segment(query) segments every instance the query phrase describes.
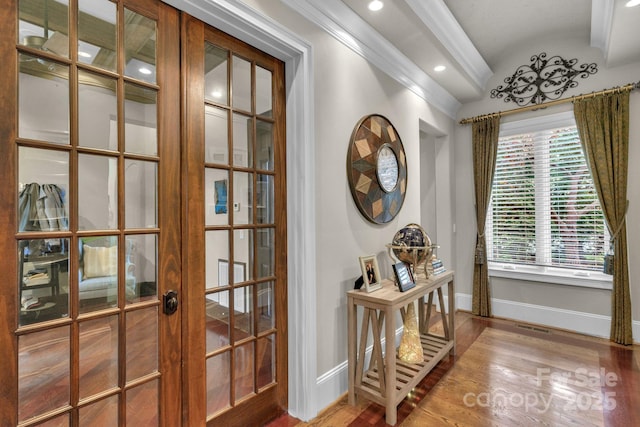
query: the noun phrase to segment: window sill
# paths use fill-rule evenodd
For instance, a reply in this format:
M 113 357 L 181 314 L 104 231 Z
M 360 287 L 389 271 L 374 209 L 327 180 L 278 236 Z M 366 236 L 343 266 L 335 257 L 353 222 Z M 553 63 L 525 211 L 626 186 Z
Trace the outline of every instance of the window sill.
M 489 262 L 489 277 L 497 277 L 538 282 L 598 289 L 612 290 L 612 276 L 606 275 L 600 272 L 579 270 L 571 270 L 548 267 L 493 263 Z

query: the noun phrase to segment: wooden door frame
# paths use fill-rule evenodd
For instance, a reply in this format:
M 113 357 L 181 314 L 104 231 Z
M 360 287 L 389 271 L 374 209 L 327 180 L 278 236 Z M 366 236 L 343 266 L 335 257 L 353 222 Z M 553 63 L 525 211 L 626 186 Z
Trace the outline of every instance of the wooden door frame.
M 207 416 L 207 381 L 204 296 L 206 257 L 204 247 L 205 213 L 204 160 L 205 147 L 204 50 L 205 42 L 210 41 L 260 66 L 267 67 L 273 72 L 274 144 L 274 159 L 277 169 L 275 176 L 276 212 L 286 212 L 277 215 L 274 227 L 276 233 L 275 300 L 278 307 L 276 317 L 275 384 L 216 416 L 213 423 L 231 426 L 242 426 L 255 419 L 264 420 L 287 408 L 288 384 L 287 296 L 286 183 L 286 154 L 284 108 L 284 66 L 257 49 L 210 26 L 184 12 L 181 20 L 183 105 L 182 118 L 184 205 L 183 222 L 184 262 L 183 276 L 185 304 L 190 308 L 185 315 L 184 336 L 184 421 L 186 425 L 199 425 Z
M 183 261 L 182 256 L 182 212 L 179 208 L 182 203 L 182 184 L 180 179 L 182 166 L 179 160 L 181 155 L 181 125 L 175 118 L 180 116 L 180 86 L 176 84 L 180 79 L 180 15 L 178 11 L 162 4 L 158 21 L 158 58 L 164 57 L 168 63 L 158 72 L 158 83 L 161 88 L 158 106 L 158 133 L 162 139 L 158 141 L 160 160 L 158 174 L 158 187 L 161 191 L 158 200 L 158 221 L 160 228 L 158 251 L 159 264 L 157 281 L 158 285 L 158 297 L 162 303 L 162 295 L 169 291 L 177 291 L 179 300 L 178 310 L 172 315 L 162 314 L 159 326 L 159 350 L 163 356 L 159 362 L 159 368 L 163 375 L 163 387 L 159 396 L 160 414 L 160 425 L 168 427 L 182 425 L 182 373 L 180 367 L 182 363 L 182 333 L 183 305 L 180 300 L 183 291 L 182 282 Z M 176 159 L 169 163 L 166 159 Z
M 288 360 L 288 412 L 307 420 L 315 416 L 327 404 L 317 399 L 316 332 L 316 311 L 307 309 L 314 306 L 316 287 L 315 232 L 315 191 L 314 134 L 312 72 L 312 49 L 311 44 L 243 3 L 232 0 L 218 4 L 209 3 L 206 10 L 189 1 L 177 0 L 162 0 L 178 9 L 184 11 L 224 32 L 285 62 L 285 89 L 287 93 L 286 126 L 287 150 L 286 154 L 287 196 L 287 211 L 296 213 L 290 216 L 287 226 L 288 268 L 288 344 L 289 352 L 296 354 L 296 360 Z M 188 267 L 188 244 L 185 240 L 182 247 L 183 273 Z M 189 196 L 189 187 L 183 183 L 182 200 Z M 186 215 L 182 216 L 183 233 L 186 233 Z M 183 405 L 183 412 L 200 409 Z M 182 380 L 186 383 L 189 376 L 185 373 Z M 182 160 L 182 167 L 186 168 L 186 160 Z M 183 288 L 183 300 L 188 290 Z M 201 375 L 204 370 L 190 374 Z M 184 89 L 180 95 L 185 96 Z
M 0 173 L 3 183 L 0 187 L 0 251 L 3 275 L 7 279 L 0 287 L 0 346 L 4 360 L 8 360 L 0 371 L 0 420 L 11 425 L 18 425 L 18 339 L 15 332 L 18 328 L 18 290 L 14 280 L 18 274 L 18 263 L 16 247 L 17 213 L 17 134 L 18 74 L 16 41 L 18 14 L 18 3 L 14 2 L 11 6 L 0 10 L 0 23 L 6 31 L 0 39 L 0 49 L 3 59 L 0 63 L 0 72 L 2 76 L 0 83 Z M 181 235 L 180 222 L 181 186 L 174 176 L 180 176 L 180 126 L 174 119 L 180 115 L 180 87 L 174 83 L 179 80 L 180 28 L 179 13 L 176 9 L 154 0 L 122 0 L 123 6 L 157 20 L 158 52 L 159 63 L 166 62 L 158 68 L 157 81 L 160 91 L 158 106 L 158 154 L 160 158 L 158 165 L 158 226 L 160 230 L 158 237 L 158 252 L 157 291 L 160 302 L 164 292 L 169 289 L 181 291 Z M 160 425 L 169 427 L 182 424 L 181 394 L 181 309 L 170 317 L 159 313 L 158 334 L 159 355 L 158 368 L 162 375 L 158 399 Z M 162 161 L 175 158 L 174 162 Z M 74 87 L 70 93 L 77 93 Z M 163 229 L 169 224 L 172 228 Z M 69 179 L 74 177 L 70 172 Z
M 228 0 L 216 3 L 210 2 L 204 7 L 194 0 L 161 0 L 220 30 L 285 62 L 286 106 L 287 168 L 288 253 L 289 347 L 289 382 L 289 413 L 303 420 L 309 420 L 317 415 L 321 409 L 332 403 L 333 398 L 323 399 L 317 376 L 317 314 L 315 308 L 317 281 L 316 270 L 316 214 L 315 201 L 316 187 L 313 70 L 312 44 L 255 9 L 237 0 Z
M 187 174 L 191 170 L 200 170 L 200 163 L 193 161 L 200 149 L 204 152 L 204 121 L 203 104 L 199 98 L 204 95 L 204 86 L 198 84 L 201 79 L 191 77 L 204 75 L 204 55 L 191 58 L 187 61 L 188 53 L 183 47 L 181 51 L 182 123 L 182 172 L 181 176 L 183 200 L 182 205 L 182 235 L 183 267 L 182 280 L 186 285 L 190 279 L 195 283 L 204 284 L 205 276 L 203 267 L 206 263 L 205 253 L 191 241 L 191 235 L 204 229 L 204 217 L 199 215 L 189 218 L 189 200 L 200 207 L 200 211 L 204 213 L 204 179 L 196 180 L 190 184 Z M 205 330 L 200 326 L 205 316 L 204 303 L 197 298 L 201 294 L 191 286 L 184 286 L 182 300 L 189 308 L 183 315 L 183 331 L 190 331 L 190 336 L 185 336 L 182 346 L 185 356 L 182 393 L 184 425 L 204 425 L 206 418 L 206 368 L 205 359 L 188 361 L 188 354 L 206 354 Z M 186 14 L 181 15 L 181 44 L 185 45 L 191 36 L 196 39 L 204 39 L 204 27 L 186 18 Z M 199 96 L 190 96 L 190 90 Z M 189 120 L 194 126 L 185 125 Z
M 17 278 L 18 274 L 15 241 L 15 232 L 17 228 L 17 203 L 7 203 L 7 201 L 16 200 L 17 176 L 16 170 L 17 148 L 15 141 L 17 130 L 17 79 L 18 75 L 16 42 L 15 37 L 17 33 L 17 3 L 13 7 L 1 8 L 0 13 L 0 26 L 7 31 L 3 34 L 12 36 L 0 37 L 0 49 L 3 59 L 0 63 L 0 73 L 3 77 L 0 82 L 0 172 L 4 184 L 0 186 L 0 198 L 3 202 L 0 206 L 0 257 L 3 261 L 3 277 L 8 278 Z M 13 281 L 5 280 L 0 288 L 0 348 L 7 361 L 0 371 L 0 419 L 16 425 L 18 416 L 16 404 L 18 400 L 17 389 L 18 362 L 18 340 L 14 333 L 17 329 L 17 310 L 18 290 Z

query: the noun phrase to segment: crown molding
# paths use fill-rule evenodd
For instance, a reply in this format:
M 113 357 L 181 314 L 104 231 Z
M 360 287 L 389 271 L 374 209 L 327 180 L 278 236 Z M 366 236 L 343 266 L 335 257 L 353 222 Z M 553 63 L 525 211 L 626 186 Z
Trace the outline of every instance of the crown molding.
M 600 48 L 606 63 L 608 61 L 609 51 L 610 34 L 612 29 L 614 8 L 614 0 L 592 0 L 591 25 L 591 38 L 590 43 L 592 47 Z
M 320 27 L 335 38 L 397 81 L 451 118 L 455 118 L 461 103 L 367 23 L 340 0 L 280 0 L 295 11 Z
M 484 89 L 487 83 L 492 76 L 493 72 L 446 5 L 443 0 L 433 0 L 426 2 L 422 0 L 404 0 L 416 15 L 435 36 L 458 63 L 478 88 Z
M 161 0 L 164 2 L 180 10 L 188 13 L 196 18 L 273 56 L 283 61 L 297 56 L 302 52 L 311 51 L 311 46 L 304 40 L 298 37 L 276 21 L 260 13 L 238 0 Z

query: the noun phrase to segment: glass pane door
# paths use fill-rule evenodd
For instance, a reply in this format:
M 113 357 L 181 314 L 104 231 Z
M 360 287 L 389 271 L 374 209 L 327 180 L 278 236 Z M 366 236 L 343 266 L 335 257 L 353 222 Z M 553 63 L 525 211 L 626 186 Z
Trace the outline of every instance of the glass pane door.
M 279 338 L 275 325 L 275 255 L 275 204 L 273 186 L 276 175 L 273 159 L 274 144 L 273 121 L 270 116 L 273 103 L 271 92 L 273 73 L 228 48 L 217 45 L 215 36 L 204 44 L 204 79 L 207 83 L 204 94 L 205 128 L 204 190 L 205 290 L 204 296 L 206 336 L 207 417 L 211 419 L 276 383 L 276 344 Z
M 187 52 L 187 93 L 196 94 L 185 100 L 189 114 L 185 124 L 190 138 L 185 147 L 188 163 L 189 188 L 198 191 L 188 202 L 190 263 L 194 257 L 202 256 L 202 264 L 193 264 L 188 270 L 189 303 L 200 312 L 193 314 L 194 324 L 185 353 L 190 355 L 187 365 L 203 367 L 205 378 L 193 376 L 187 380 L 195 394 L 204 387 L 206 413 L 189 412 L 195 422 L 204 415 L 210 425 L 256 425 L 286 405 L 286 235 L 284 136 L 284 97 L 282 91 L 283 68 L 280 62 L 192 19 L 184 17 L 185 27 L 190 35 L 184 45 Z
M 181 413 L 161 415 L 161 406 L 170 401 L 170 409 L 180 408 L 180 390 L 167 391 L 166 382 L 179 377 L 179 365 L 171 368 L 161 343 L 179 341 L 179 323 L 162 314 L 161 295 L 166 288 L 180 289 L 180 265 L 166 261 L 179 258 L 180 214 L 160 205 L 161 200 L 179 199 L 179 185 L 168 185 L 167 171 L 179 169 L 179 124 L 166 127 L 165 110 L 178 110 L 177 90 L 163 83 L 179 72 L 177 40 L 171 50 L 158 44 L 170 30 L 165 20 L 173 20 L 173 38 L 178 36 L 177 11 L 153 1 L 67 0 L 19 0 L 11 17 L 18 38 L 8 57 L 15 58 L 15 80 L 4 84 L 18 94 L 9 116 L 17 118 L 8 157 L 16 160 L 1 176 L 12 184 L 13 202 L 1 212 L 15 217 L 11 255 L 17 266 L 8 278 L 15 316 L 8 324 L 15 344 L 8 347 L 17 362 L 15 376 L 5 377 L 12 390 L 4 395 L 14 397 L 17 410 L 5 418 L 10 424 L 60 426 L 178 425 Z M 158 104 L 164 94 L 176 105 Z

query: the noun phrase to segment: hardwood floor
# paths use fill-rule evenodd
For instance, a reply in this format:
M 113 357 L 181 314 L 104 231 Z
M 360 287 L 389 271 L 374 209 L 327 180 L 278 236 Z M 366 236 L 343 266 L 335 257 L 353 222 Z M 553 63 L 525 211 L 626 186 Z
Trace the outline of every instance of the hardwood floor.
M 72 403 L 71 396 L 77 393 L 80 425 L 101 426 L 118 424 L 119 399 L 126 398 L 127 423 L 131 425 L 157 425 L 159 380 L 155 379 L 158 369 L 158 336 L 157 331 L 158 307 L 152 306 L 126 312 L 126 332 L 124 330 L 126 370 L 123 387 L 119 380 L 121 371 L 119 364 L 119 313 L 78 321 L 77 357 L 73 357 L 72 327 L 68 324 L 19 335 L 18 386 L 18 416 L 20 421 L 31 421 L 37 417 L 48 416 L 48 412 L 56 411 L 64 414 L 42 425 L 68 425 L 68 415 L 63 411 Z M 75 374 L 78 379 L 76 388 L 73 381 Z M 59 313 L 50 317 L 61 317 Z
M 406 427 L 423 426 L 628 426 L 640 426 L 640 346 L 621 346 L 602 339 L 505 320 L 481 318 L 460 311 L 456 315 L 457 355 L 441 362 L 398 407 L 398 424 Z M 359 398 L 356 406 L 348 405 L 346 395 L 308 424 L 285 414 L 266 426 L 271 427 L 290 427 L 385 426 L 384 407 Z

